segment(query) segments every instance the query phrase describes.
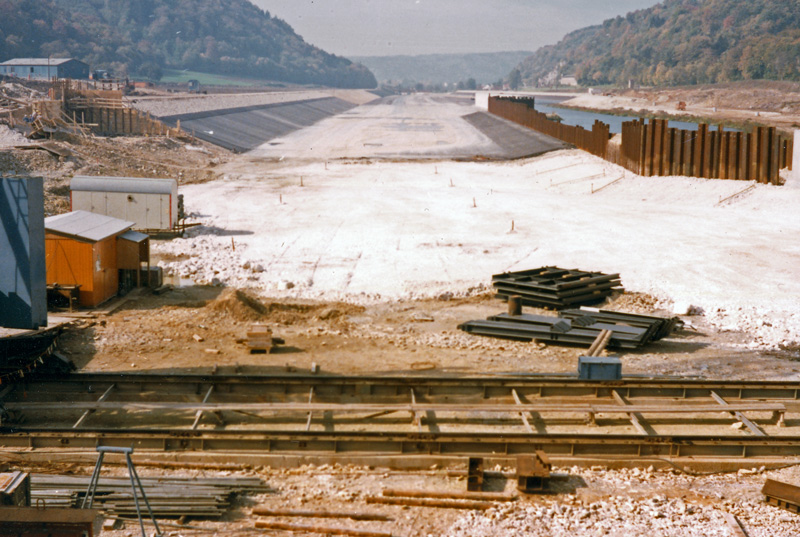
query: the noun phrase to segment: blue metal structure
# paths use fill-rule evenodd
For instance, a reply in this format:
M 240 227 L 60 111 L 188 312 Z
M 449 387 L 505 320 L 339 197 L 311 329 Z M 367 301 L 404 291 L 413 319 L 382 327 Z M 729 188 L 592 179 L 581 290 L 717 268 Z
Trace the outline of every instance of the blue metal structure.
M 0 327 L 36 330 L 47 325 L 46 273 L 43 184 L 42 177 L 20 178 L 10 178 L 0 177 Z

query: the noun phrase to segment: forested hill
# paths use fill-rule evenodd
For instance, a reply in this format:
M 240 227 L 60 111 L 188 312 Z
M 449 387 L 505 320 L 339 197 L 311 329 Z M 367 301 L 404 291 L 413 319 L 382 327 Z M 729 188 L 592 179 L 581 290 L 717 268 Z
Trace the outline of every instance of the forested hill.
M 800 80 L 800 0 L 666 0 L 654 7 L 605 21 L 602 25 L 585 28 L 569 34 L 558 44 L 540 49 L 519 65 L 523 80 L 530 85 L 549 85 L 561 75 L 576 75 L 582 85 L 625 84 L 630 80 L 646 85 L 683 85 L 724 82 L 750 79 Z
M 171 68 L 298 83 L 318 84 L 339 87 L 376 87 L 376 80 L 368 69 L 309 45 L 285 22 L 260 9 L 246 0 L 0 0 L 0 60 L 18 57 L 74 57 L 88 63 L 94 68 L 110 68 L 116 73 L 158 78 L 161 68 Z

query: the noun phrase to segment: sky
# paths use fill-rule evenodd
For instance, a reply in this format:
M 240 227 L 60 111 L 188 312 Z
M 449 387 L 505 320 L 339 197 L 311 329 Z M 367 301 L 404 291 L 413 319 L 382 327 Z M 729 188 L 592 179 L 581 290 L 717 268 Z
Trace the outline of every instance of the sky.
M 255 4 L 288 23 L 309 43 L 331 53 L 346 57 L 511 51 L 534 51 L 542 46 L 557 43 L 567 32 L 602 22 L 606 19 L 656 5 L 659 0 L 250 0 Z

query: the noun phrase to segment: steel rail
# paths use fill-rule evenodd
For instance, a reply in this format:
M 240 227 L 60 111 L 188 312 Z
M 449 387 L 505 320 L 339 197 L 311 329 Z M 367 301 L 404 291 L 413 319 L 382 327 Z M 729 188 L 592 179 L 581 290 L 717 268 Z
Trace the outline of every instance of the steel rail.
M 115 429 L 98 429 L 82 432 L 69 428 L 52 430 L 26 429 L 22 431 L 0 429 L 0 450 L 30 452 L 35 450 L 78 451 L 94 450 L 98 446 L 135 447 L 137 453 L 150 452 L 206 452 L 231 454 L 269 454 L 278 455 L 301 454 L 406 456 L 413 455 L 469 456 L 511 456 L 543 450 L 551 457 L 572 458 L 600 457 L 609 458 L 663 458 L 730 459 L 742 461 L 755 458 L 764 461 L 796 463 L 800 458 L 800 436 L 780 437 L 685 435 L 669 435 L 659 436 L 594 434 L 590 435 L 509 433 L 480 435 L 460 433 L 409 432 L 405 433 L 365 432 L 253 431 L 148 430 L 122 431 Z
M 800 437 L 797 416 L 785 420 L 785 413 L 800 413 L 800 382 L 633 378 L 600 382 L 561 377 L 504 376 L 480 377 L 342 377 L 319 375 L 250 376 L 83 373 L 61 378 L 33 379 L 3 390 L 0 401 L 8 412 L 25 412 L 26 424 L 4 423 L 0 431 L 0 449 L 15 452 L 94 450 L 98 446 L 135 447 L 137 451 L 170 453 L 191 452 L 337 456 L 342 455 L 398 456 L 417 455 L 452 456 L 509 456 L 541 450 L 560 458 L 622 457 L 631 459 L 654 457 L 772 461 L 777 464 L 800 458 Z M 672 434 L 676 431 L 700 431 L 709 426 L 725 427 L 722 434 Z M 743 431 L 729 429 L 728 423 L 743 418 L 752 425 Z M 217 423 L 200 426 L 204 414 L 217 418 Z M 613 415 L 598 424 L 597 414 Z M 682 416 L 681 428 L 675 430 L 676 416 Z M 610 427 L 607 433 L 597 434 L 597 427 Z M 761 418 L 744 416 L 744 412 L 760 413 Z M 565 423 L 575 432 L 563 433 Z M 631 434 L 619 433 L 632 425 Z M 766 433 L 753 436 L 753 429 Z
M 407 395 L 409 388 L 461 388 L 478 387 L 487 389 L 498 388 L 532 388 L 574 390 L 582 390 L 587 393 L 608 390 L 669 390 L 676 392 L 687 389 L 687 397 L 700 396 L 693 391 L 700 390 L 703 397 L 710 397 L 710 390 L 734 390 L 766 392 L 776 389 L 776 397 L 800 400 L 800 382 L 739 380 L 653 378 L 627 377 L 617 381 L 591 381 L 565 375 L 543 376 L 516 375 L 470 376 L 341 376 L 312 374 L 282 375 L 155 374 L 127 373 L 78 373 L 63 377 L 39 377 L 18 382 L 18 387 L 27 390 L 39 386 L 48 386 L 49 390 L 80 385 L 98 387 L 117 383 L 121 390 L 124 386 L 165 385 L 207 385 L 211 383 L 232 388 L 252 386 L 279 386 L 288 388 L 302 386 L 307 394 L 310 386 L 370 386 L 374 388 L 402 387 Z

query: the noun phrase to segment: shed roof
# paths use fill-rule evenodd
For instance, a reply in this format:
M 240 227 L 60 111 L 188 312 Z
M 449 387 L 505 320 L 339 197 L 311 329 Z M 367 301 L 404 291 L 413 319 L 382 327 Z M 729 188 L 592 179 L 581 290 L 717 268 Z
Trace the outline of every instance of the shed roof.
M 45 218 L 45 231 L 91 241 L 96 242 L 112 236 L 120 234 L 130 229 L 136 223 L 107 216 L 81 210 Z
M 131 230 L 128 230 L 119 236 L 119 239 L 121 239 L 136 243 L 140 243 L 145 241 L 145 240 L 149 239 L 149 235 Z
M 1 63 L 0 65 L 17 66 L 17 65 L 32 66 L 57 66 L 72 61 L 77 61 L 81 63 L 86 63 L 72 58 L 14 58 Z
M 74 176 L 71 181 L 70 186 L 72 191 L 114 192 L 129 193 L 162 194 L 171 194 L 177 191 L 177 182 L 175 179 L 155 178 L 116 177 L 104 176 Z

